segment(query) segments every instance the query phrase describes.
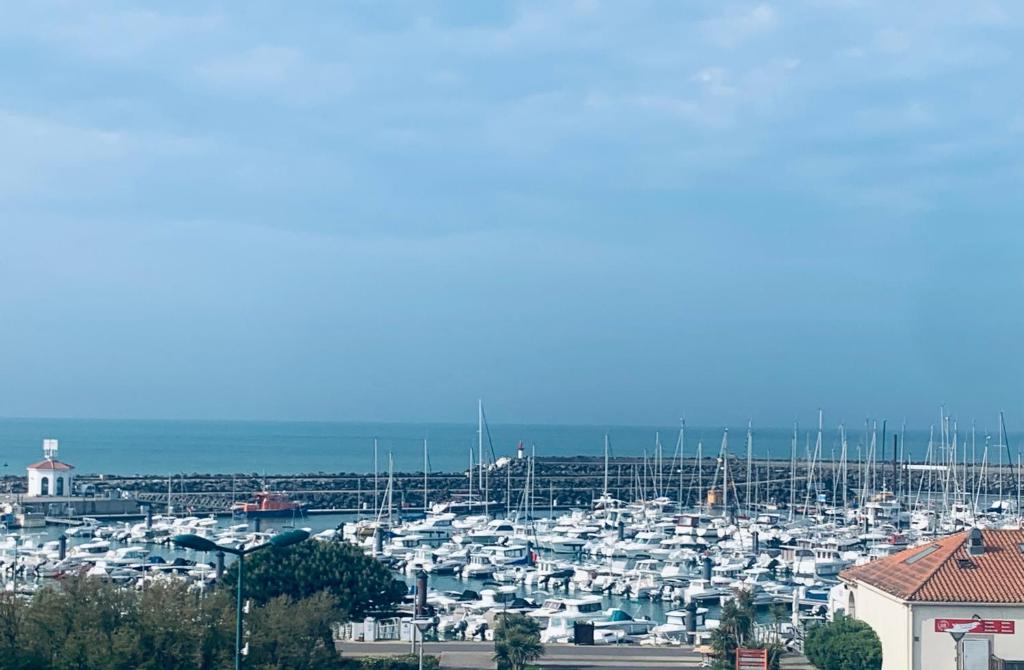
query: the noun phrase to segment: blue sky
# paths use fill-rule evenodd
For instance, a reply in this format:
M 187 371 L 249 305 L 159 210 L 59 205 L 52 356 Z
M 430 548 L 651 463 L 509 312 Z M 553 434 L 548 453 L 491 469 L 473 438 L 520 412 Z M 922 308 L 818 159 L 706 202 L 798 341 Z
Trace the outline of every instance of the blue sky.
M 478 395 L 486 397 L 493 421 L 672 424 L 680 415 L 704 426 L 752 418 L 761 425 L 785 425 L 824 406 L 832 418 L 858 422 L 869 416 L 928 425 L 943 402 L 958 416 L 991 420 L 1000 408 L 1024 421 L 1022 177 L 1024 11 L 1018 3 L 906 3 L 811 0 L 780 3 L 694 2 L 580 2 L 180 3 L 160 7 L 109 3 L 25 3 L 7 8 L 0 29 L 0 363 L 0 415 L 472 421 Z

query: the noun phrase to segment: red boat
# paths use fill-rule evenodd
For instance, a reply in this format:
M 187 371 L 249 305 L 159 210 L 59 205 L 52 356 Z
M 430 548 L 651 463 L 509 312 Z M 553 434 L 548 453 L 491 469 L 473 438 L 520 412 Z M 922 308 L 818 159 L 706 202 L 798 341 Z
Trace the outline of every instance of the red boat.
M 253 501 L 236 503 L 231 506 L 232 513 L 236 515 L 243 515 L 249 517 L 281 517 L 302 516 L 305 511 L 305 504 L 291 501 L 286 494 L 262 491 L 254 494 L 255 500 Z

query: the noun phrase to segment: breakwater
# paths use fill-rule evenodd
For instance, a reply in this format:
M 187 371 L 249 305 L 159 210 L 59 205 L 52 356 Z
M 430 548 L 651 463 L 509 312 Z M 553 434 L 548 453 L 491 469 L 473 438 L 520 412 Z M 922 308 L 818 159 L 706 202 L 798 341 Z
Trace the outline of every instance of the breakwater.
M 991 498 L 1000 495 L 1009 499 L 1019 496 L 1020 472 L 1014 467 L 995 468 L 958 464 L 955 470 L 880 462 L 876 464 L 820 462 L 811 467 L 805 462 L 728 459 L 728 492 L 721 491 L 726 469 L 719 458 L 673 462 L 621 457 L 610 459 L 606 471 L 604 459 L 591 457 L 564 458 L 538 458 L 531 470 L 526 459 L 510 461 L 500 467 L 485 468 L 482 482 L 479 469 L 474 468 L 471 485 L 469 471 L 428 473 L 426 481 L 422 472 L 394 472 L 391 502 L 397 510 L 423 510 L 425 497 L 429 504 L 460 499 L 471 493 L 478 499 L 485 497 L 497 508 L 521 508 L 527 504 L 536 511 L 547 507 L 588 506 L 607 488 L 610 495 L 623 500 L 652 499 L 662 496 L 692 506 L 707 500 L 709 489 L 716 488 L 718 505 L 727 498 L 730 506 L 751 507 L 855 503 L 866 491 L 890 490 L 912 500 L 916 497 L 952 496 L 957 490 Z M 388 474 L 382 473 L 319 473 L 292 475 L 265 475 L 256 473 L 113 476 L 109 475 L 83 475 L 75 481 L 91 495 L 129 497 L 163 510 L 169 504 L 178 512 L 206 513 L 226 511 L 234 501 L 250 500 L 252 493 L 263 490 L 281 491 L 312 509 L 371 512 L 387 503 Z M 3 489 L 16 493 L 24 490 L 24 478 L 6 477 Z

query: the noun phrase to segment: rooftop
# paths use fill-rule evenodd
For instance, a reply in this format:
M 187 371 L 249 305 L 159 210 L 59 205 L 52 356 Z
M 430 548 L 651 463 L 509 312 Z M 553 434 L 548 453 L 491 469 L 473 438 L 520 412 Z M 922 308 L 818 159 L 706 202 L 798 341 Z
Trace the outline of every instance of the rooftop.
M 888 557 L 848 569 L 841 573 L 842 579 L 865 583 L 907 601 L 915 602 L 1024 603 L 1024 530 L 1002 530 L 986 529 L 980 531 L 983 548 L 981 553 L 972 553 L 967 546 L 970 530 L 910 548 Z
M 67 471 L 73 469 L 73 466 L 54 459 L 46 459 L 29 465 L 27 469 L 44 470 Z

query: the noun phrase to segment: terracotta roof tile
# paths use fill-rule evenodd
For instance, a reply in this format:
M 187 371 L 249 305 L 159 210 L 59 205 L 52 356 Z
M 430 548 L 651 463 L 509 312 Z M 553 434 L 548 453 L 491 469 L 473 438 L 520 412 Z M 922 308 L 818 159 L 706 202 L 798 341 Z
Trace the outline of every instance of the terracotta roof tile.
M 984 554 L 971 556 L 966 547 L 969 531 L 949 536 L 908 549 L 888 557 L 846 570 L 840 575 L 844 580 L 864 582 L 907 601 L 990 603 L 1024 603 L 1024 530 L 981 530 Z
M 47 459 L 27 466 L 29 469 L 44 470 L 69 470 L 73 469 L 73 466 L 56 460 Z

